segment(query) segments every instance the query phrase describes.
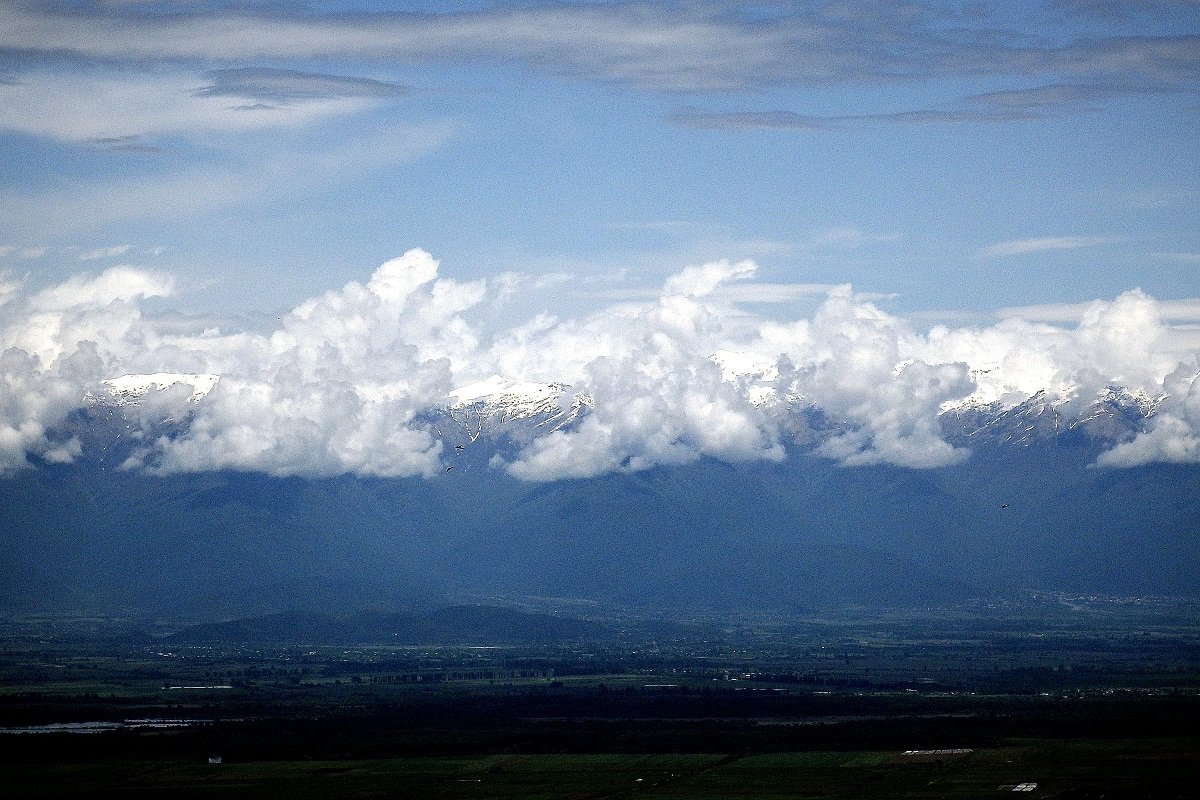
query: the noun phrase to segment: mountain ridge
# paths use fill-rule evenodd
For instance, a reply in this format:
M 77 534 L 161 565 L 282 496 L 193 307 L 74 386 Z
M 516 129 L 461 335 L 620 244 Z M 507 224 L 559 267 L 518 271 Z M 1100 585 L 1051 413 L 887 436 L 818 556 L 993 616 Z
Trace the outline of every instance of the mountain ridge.
M 217 472 L 158 476 L 79 464 L 47 466 L 0 480 L 0 607 L 129 607 L 200 617 L 251 616 L 290 608 L 343 609 L 477 595 L 514 598 L 535 595 L 664 608 L 781 608 L 847 604 L 911 606 L 1040 591 L 1200 597 L 1200 578 L 1191 567 L 1200 555 L 1200 466 L 1169 464 L 1113 470 L 1092 468 L 1087 448 L 1033 446 L 996 450 L 952 467 L 918 470 L 881 465 L 847 468 L 795 451 L 783 463 L 715 461 L 531 485 L 492 468 L 463 468 L 438 479 L 284 478 L 251 473 Z
M 404 606 L 480 596 L 516 598 L 537 595 L 668 609 L 780 609 L 848 604 L 912 606 L 1041 591 L 1200 597 L 1200 578 L 1190 566 L 1200 560 L 1200 464 L 1154 464 L 1116 469 L 1095 467 L 1097 455 L 1146 426 L 1145 408 L 1133 394 L 1112 390 L 1091 405 L 1041 394 L 1013 407 L 975 405 L 942 417 L 947 441 L 972 447 L 969 459 L 924 470 L 881 464 L 846 467 L 820 454 L 819 443 L 843 424 L 815 407 L 796 408 L 796 432 L 779 460 L 725 461 L 713 458 L 566 480 L 525 483 L 496 465 L 552 426 L 569 431 L 589 414 L 563 415 L 571 390 L 553 387 L 555 403 L 503 405 L 467 398 L 485 425 L 465 428 L 463 419 L 435 411 L 421 423 L 443 426 L 443 457 L 451 469 L 432 477 L 390 478 L 352 475 L 289 477 L 225 470 L 163 474 L 125 467 L 130 454 L 154 437 L 183 435 L 195 404 L 178 392 L 182 405 L 96 403 L 71 419 L 82 448 L 74 463 L 44 463 L 0 479 L 0 608 L 123 607 L 202 618 L 248 617 L 294 609 L 344 613 L 366 606 Z
M 1035 439 L 1057 439 L 1064 444 L 1104 449 L 1126 441 L 1147 430 L 1162 399 L 1109 385 L 1090 397 L 1079 396 L 1070 388 L 1056 394 L 1044 389 L 1019 402 L 981 401 L 972 396 L 944 405 L 937 416 L 938 431 L 948 444 L 972 450 L 980 444 L 1018 446 L 1031 444 Z M 428 407 L 414 416 L 412 425 L 429 431 L 452 457 L 467 445 L 492 444 L 495 454 L 509 459 L 540 436 L 577 427 L 596 407 L 590 395 L 563 383 L 521 382 L 495 374 L 486 379 L 451 390 L 443 404 Z M 83 407 L 70 416 L 64 436 L 79 436 L 90 451 L 107 448 L 103 436 L 92 435 L 91 425 L 121 426 L 127 444 L 134 439 L 144 443 L 160 437 L 172 438 L 185 435 L 196 408 L 220 381 L 219 375 L 128 375 L 106 381 L 108 396 L 88 394 Z M 845 432 L 850 424 L 845 419 L 800 397 L 780 401 L 777 396 L 771 402 L 787 406 L 779 418 L 790 447 L 814 449 L 831 436 Z M 179 392 L 173 404 L 152 404 L 155 414 L 147 416 L 141 407 L 154 390 L 164 394 L 181 385 L 194 390 L 185 400 Z M 752 402 L 764 404 L 761 387 L 744 387 Z M 123 451 L 127 458 L 135 448 Z

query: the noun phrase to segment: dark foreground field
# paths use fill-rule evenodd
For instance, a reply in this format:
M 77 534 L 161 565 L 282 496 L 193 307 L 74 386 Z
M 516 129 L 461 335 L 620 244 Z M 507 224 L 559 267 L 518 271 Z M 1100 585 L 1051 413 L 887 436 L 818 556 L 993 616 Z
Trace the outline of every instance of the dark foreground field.
M 729 798 L 1191 798 L 1200 784 L 1200 628 L 1191 602 L 1038 597 L 1005 607 L 638 621 L 612 614 L 585 628 L 588 640 L 520 642 L 516 625 L 501 644 L 470 640 L 460 627 L 455 644 L 221 642 L 211 627 L 183 631 L 114 618 L 8 616 L 3 625 L 0 678 L 0 797 L 96 797 Z M 453 619 L 479 619 L 477 611 L 455 611 Z M 499 630 L 504 614 L 486 611 Z
M 192 759 L 109 759 L 50 765 L 7 765 L 2 772 L 8 796 L 46 798 L 78 795 L 131 798 L 174 797 L 271 798 L 570 798 L 973 798 L 994 797 L 1113 798 L 1194 798 L 1200 742 L 1196 737 L 1141 740 L 1012 740 L 1000 746 L 950 754 L 894 751 L 799 752 L 760 754 L 508 754 L 466 757 L 422 757 L 312 761 L 262 761 L 211 765 Z

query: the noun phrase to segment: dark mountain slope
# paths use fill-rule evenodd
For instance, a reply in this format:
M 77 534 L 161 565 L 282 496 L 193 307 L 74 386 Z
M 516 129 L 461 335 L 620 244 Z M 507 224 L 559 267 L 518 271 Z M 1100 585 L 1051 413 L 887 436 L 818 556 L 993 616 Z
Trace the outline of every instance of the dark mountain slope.
M 272 478 L 256 474 L 218 473 L 157 477 L 87 465 L 39 467 L 0 481 L 0 601 L 6 607 L 126 607 L 224 617 L 306 608 L 349 610 L 367 605 L 412 605 L 464 593 L 508 596 L 553 595 L 670 607 L 782 607 L 831 603 L 922 604 L 1031 589 L 1108 593 L 1200 596 L 1200 465 L 1157 465 L 1125 470 L 1093 469 L 1091 448 L 1047 445 L 989 449 L 954 467 L 923 471 L 884 466 L 847 469 L 798 452 L 784 462 L 729 465 L 718 461 L 546 484 L 525 484 L 481 465 L 426 480 Z
M 393 645 L 447 645 L 544 644 L 575 640 L 615 639 L 617 631 L 593 622 L 544 614 L 533 614 L 505 608 L 478 606 L 450 606 L 423 613 L 357 611 L 340 615 L 292 611 L 258 617 L 189 626 L 169 637 L 171 643 L 184 645 L 234 642 L 324 645 L 388 644 Z

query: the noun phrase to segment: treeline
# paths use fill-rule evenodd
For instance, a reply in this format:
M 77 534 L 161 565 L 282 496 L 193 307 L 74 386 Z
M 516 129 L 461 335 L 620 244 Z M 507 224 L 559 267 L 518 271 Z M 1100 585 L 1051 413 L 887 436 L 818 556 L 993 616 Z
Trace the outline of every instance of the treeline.
M 554 677 L 554 671 L 549 669 L 477 669 L 475 670 L 444 670 L 398 673 L 382 675 L 372 675 L 368 682 L 372 684 L 442 683 L 456 681 L 496 681 L 505 680 L 550 678 Z

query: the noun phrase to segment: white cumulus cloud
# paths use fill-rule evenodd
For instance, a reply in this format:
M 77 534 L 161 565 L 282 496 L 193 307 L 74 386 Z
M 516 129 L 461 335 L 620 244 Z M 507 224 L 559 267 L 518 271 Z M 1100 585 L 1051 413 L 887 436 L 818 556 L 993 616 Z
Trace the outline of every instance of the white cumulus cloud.
M 163 325 L 143 316 L 141 302 L 175 291 L 170 275 L 121 266 L 34 291 L 7 279 L 0 319 L 0 473 L 38 461 L 71 461 L 81 453 L 64 422 L 110 379 L 129 374 L 220 375 L 211 392 L 194 398 L 191 385 L 157 393 L 132 415 L 161 419 L 167 406 L 186 409 L 190 425 L 177 437 L 144 440 L 126 466 L 160 472 L 235 469 L 286 475 L 432 476 L 443 470 L 441 442 L 421 413 L 446 405 L 453 389 L 498 374 L 517 381 L 565 383 L 592 398 L 592 408 L 574 425 L 534 439 L 496 465 L 527 481 L 578 478 L 711 458 L 779 460 L 810 410 L 836 423 L 832 433 L 817 441 L 816 452 L 845 466 L 884 463 L 923 469 L 951 464 L 970 456 L 941 439 L 939 413 L 966 400 L 1012 406 L 1043 390 L 1080 409 L 1113 384 L 1157 401 L 1147 431 L 1102 456 L 1102 466 L 1200 460 L 1200 329 L 1169 323 L 1169 306 L 1137 290 L 1078 309 L 1077 319 L 1062 325 L 1012 315 L 986 326 L 936 327 L 926 333 L 846 286 L 831 287 L 812 314 L 789 320 L 761 317 L 740 305 L 732 286 L 755 287 L 753 262 L 715 261 L 688 267 L 666 281 L 654 299 L 614 304 L 586 316 L 561 318 L 546 313 L 514 325 L 487 328 L 493 306 L 519 285 L 538 292 L 539 282 L 508 274 L 466 283 L 443 277 L 429 252 L 411 250 L 358 280 L 297 305 L 272 330 L 235 332 Z
M 197 410 L 187 435 L 172 441 L 162 440 L 139 457 L 163 471 L 233 468 L 263 471 L 274 475 L 351 473 L 392 476 L 431 475 L 438 468 L 441 445 L 430 433 L 409 424 L 421 409 L 443 402 L 452 385 L 450 361 L 474 350 L 477 338 L 460 313 L 484 299 L 483 282 L 463 284 L 437 277 L 437 263 L 425 251 L 413 250 L 380 266 L 365 285 L 355 282 L 304 303 L 285 316 L 279 329 L 267 335 L 249 334 L 203 337 L 180 343 L 204 356 L 206 369 L 223 377 Z

